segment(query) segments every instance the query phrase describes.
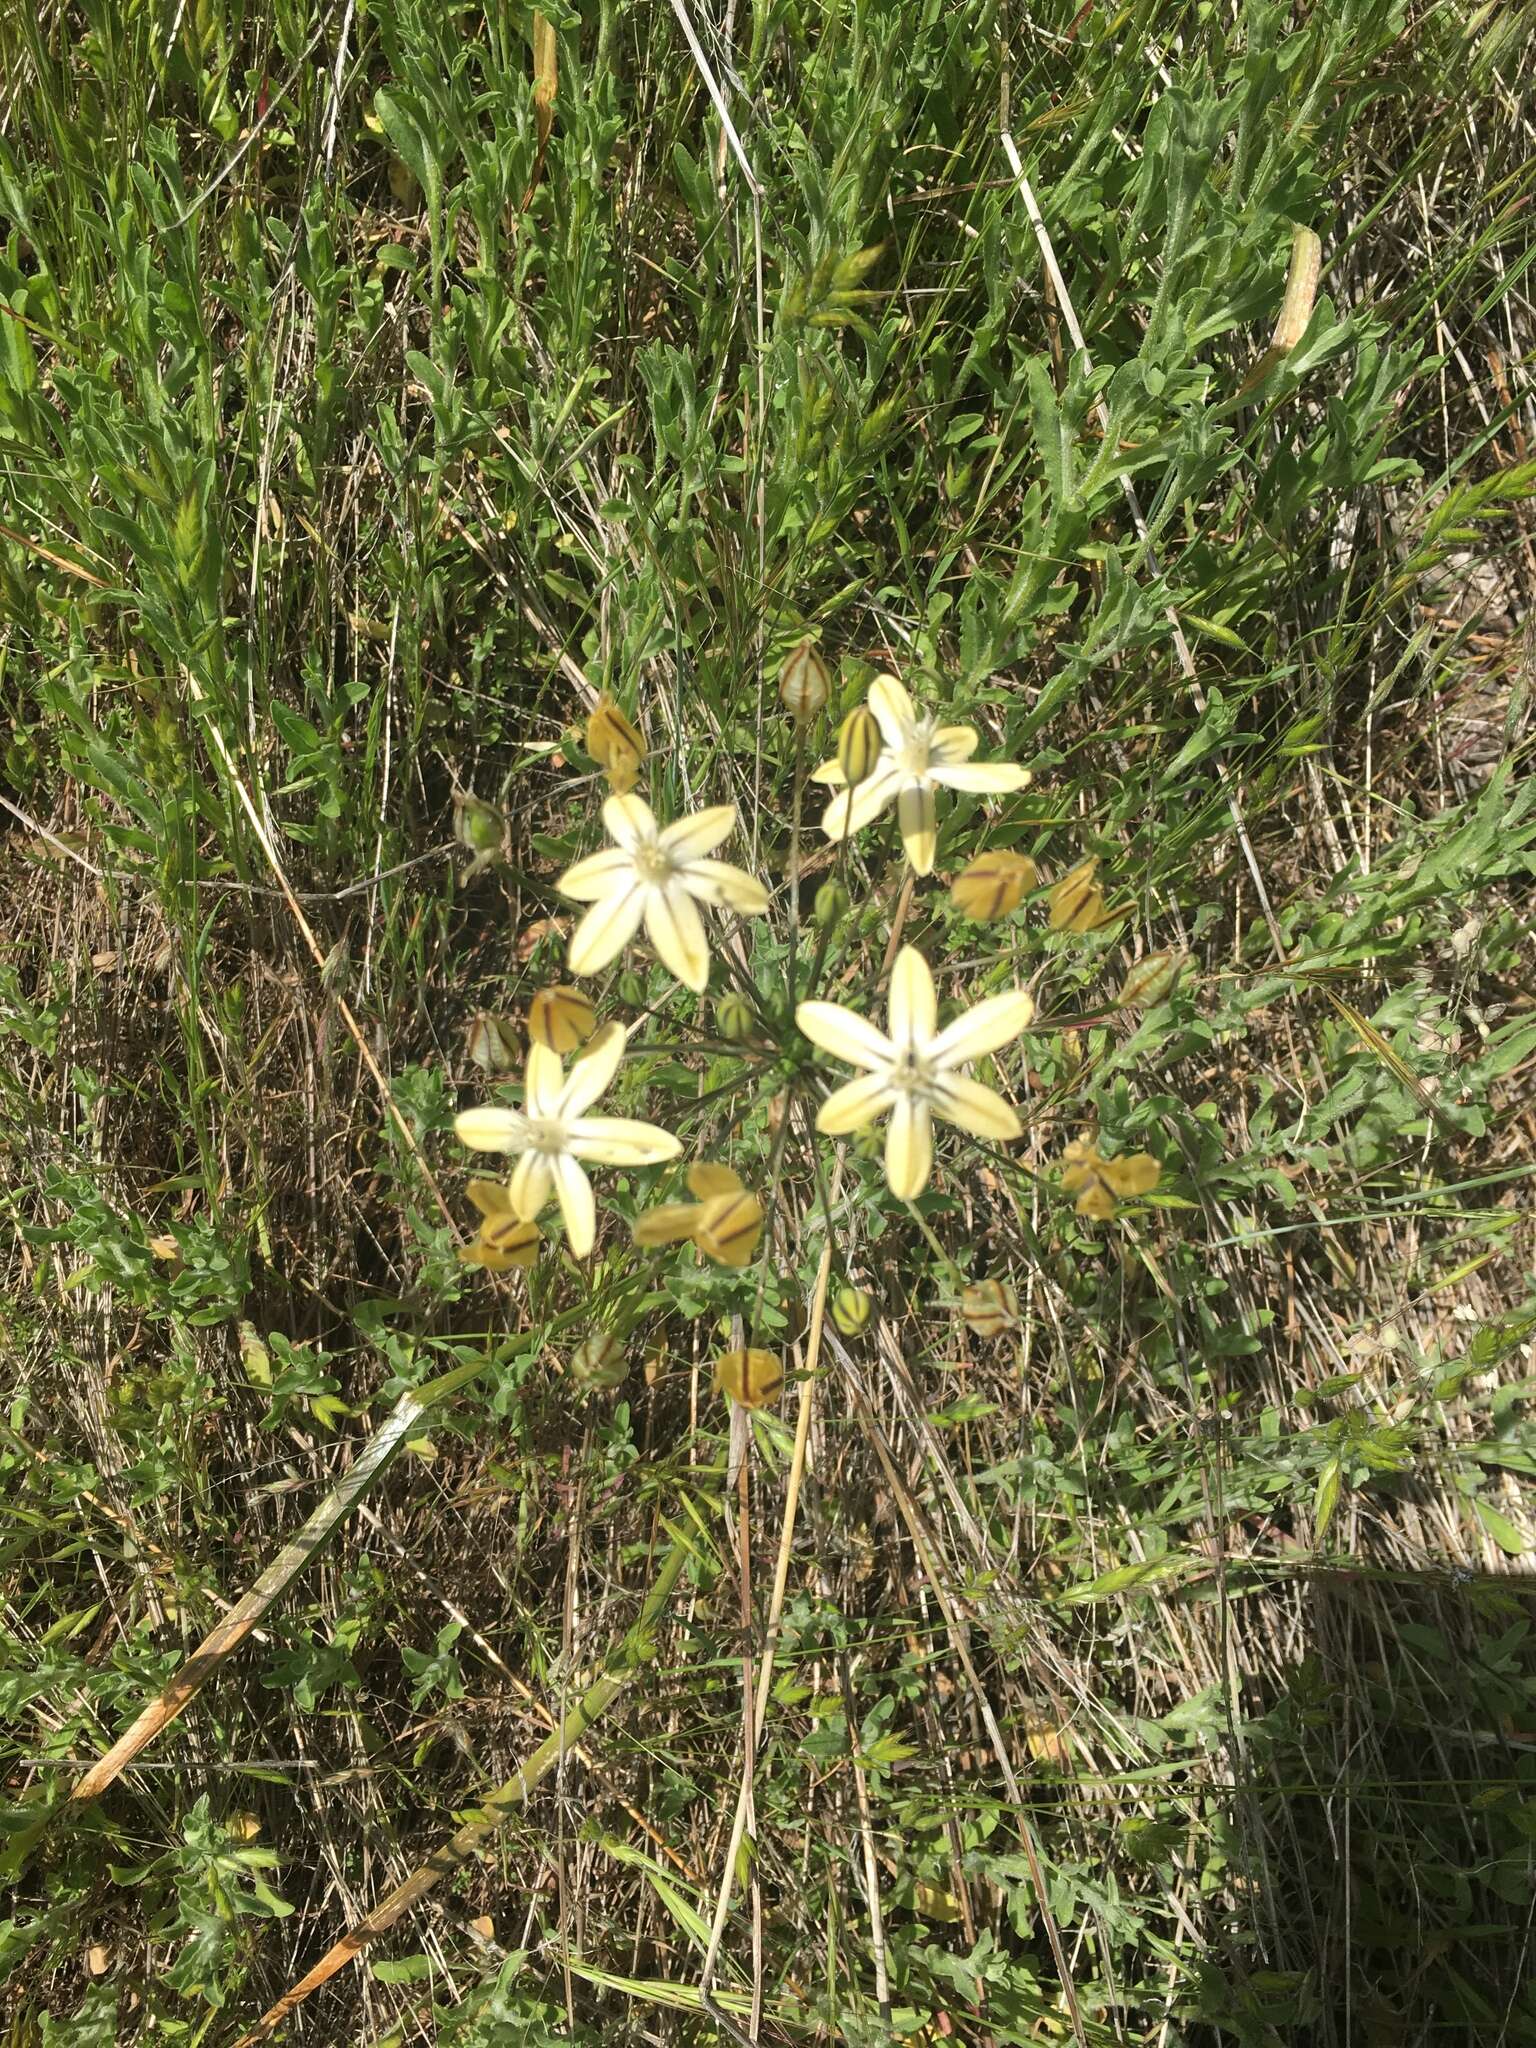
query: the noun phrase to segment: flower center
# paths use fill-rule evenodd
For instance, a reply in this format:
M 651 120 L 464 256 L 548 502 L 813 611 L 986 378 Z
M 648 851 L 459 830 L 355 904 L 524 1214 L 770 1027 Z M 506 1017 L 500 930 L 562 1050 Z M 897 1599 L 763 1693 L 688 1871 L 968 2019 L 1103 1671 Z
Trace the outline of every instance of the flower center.
M 650 885 L 664 885 L 674 871 L 672 862 L 666 851 L 656 841 L 637 845 L 632 855 L 634 870 L 639 880 Z
M 934 1071 L 930 1062 L 911 1048 L 900 1051 L 890 1069 L 889 1080 L 892 1087 L 915 1097 L 925 1097 L 931 1092 L 934 1080 Z
M 528 1121 L 528 1149 L 547 1156 L 559 1154 L 566 1150 L 566 1135 L 564 1123 L 556 1118 L 533 1118 Z
M 936 721 L 930 717 L 922 719 L 904 735 L 901 745 L 894 750 L 893 759 L 898 770 L 907 778 L 921 781 L 927 777 L 931 764 L 931 746 Z

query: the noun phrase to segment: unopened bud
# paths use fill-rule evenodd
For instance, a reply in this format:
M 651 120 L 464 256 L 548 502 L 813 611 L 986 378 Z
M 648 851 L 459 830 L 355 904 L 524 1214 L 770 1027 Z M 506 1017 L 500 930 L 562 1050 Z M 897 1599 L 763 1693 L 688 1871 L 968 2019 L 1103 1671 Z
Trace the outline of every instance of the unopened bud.
M 1035 863 L 1029 858 L 1004 849 L 981 854 L 970 863 L 955 880 L 950 892 L 952 902 L 963 915 L 979 921 L 990 921 L 1009 914 L 1017 908 L 1026 893 L 1035 887 L 1037 876 Z
M 787 656 L 780 670 L 779 692 L 782 703 L 796 720 L 805 721 L 815 716 L 828 701 L 831 682 L 830 671 L 811 638 L 807 635 Z
M 743 1189 L 711 1197 L 700 1204 L 693 1233 L 694 1240 L 699 1250 L 716 1263 L 739 1269 L 749 1263 L 762 1236 L 764 1220 L 762 1207 L 757 1198 Z
M 847 787 L 852 788 L 866 781 L 877 766 L 883 743 L 881 731 L 874 714 L 867 705 L 859 705 L 849 713 L 840 728 L 837 758 Z
M 556 985 L 537 992 L 529 1003 L 527 1025 L 529 1038 L 564 1057 L 586 1042 L 595 1027 L 596 1017 L 593 1005 L 580 991 L 565 985 Z
M 601 695 L 586 724 L 585 745 L 587 753 L 604 769 L 615 792 L 621 795 L 634 787 L 646 749 L 640 733 L 606 691 Z
M 1091 932 L 1106 921 L 1104 897 L 1095 880 L 1097 857 L 1091 856 L 1071 870 L 1050 890 L 1050 929 L 1080 933 Z

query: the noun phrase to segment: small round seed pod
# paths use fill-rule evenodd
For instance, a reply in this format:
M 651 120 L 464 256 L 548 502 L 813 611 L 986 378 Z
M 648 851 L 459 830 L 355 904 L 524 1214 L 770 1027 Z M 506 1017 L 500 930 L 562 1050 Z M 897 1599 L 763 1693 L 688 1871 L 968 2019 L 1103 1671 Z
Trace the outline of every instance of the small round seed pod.
M 1163 1000 L 1173 991 L 1187 962 L 1187 955 L 1177 951 L 1162 950 L 1148 954 L 1133 964 L 1124 978 L 1116 999 L 1116 1007 L 1129 1008 L 1151 1005 Z
M 850 906 L 850 898 L 847 889 L 835 879 L 829 878 L 819 886 L 814 901 L 814 916 L 817 923 L 825 927 L 835 926 L 847 912 Z
M 513 1026 L 505 1020 L 480 1012 L 471 1020 L 466 1037 L 466 1050 L 471 1061 L 486 1073 L 508 1072 L 516 1065 L 518 1054 L 518 1041 Z
M 472 796 L 457 796 L 454 801 L 453 835 L 459 845 L 473 853 L 491 852 L 500 848 L 503 840 L 504 822 L 502 812 Z
M 868 1294 L 851 1286 L 846 1285 L 839 1289 L 832 1302 L 832 1315 L 834 1324 L 842 1335 L 852 1337 L 867 1327 L 872 1317 L 874 1304 Z
M 751 1006 L 744 997 L 736 993 L 728 993 L 715 1004 L 715 1022 L 721 1038 L 732 1044 L 746 1043 L 754 1034 L 756 1020 Z
M 968 1326 L 979 1336 L 997 1339 L 1021 1327 L 1017 1292 L 1010 1282 L 988 1279 L 966 1286 L 961 1297 L 962 1314 Z
M 626 1375 L 628 1367 L 622 1344 L 611 1332 L 593 1332 L 588 1335 L 570 1356 L 568 1366 L 570 1377 L 580 1387 L 586 1390 L 610 1389 L 620 1384 Z

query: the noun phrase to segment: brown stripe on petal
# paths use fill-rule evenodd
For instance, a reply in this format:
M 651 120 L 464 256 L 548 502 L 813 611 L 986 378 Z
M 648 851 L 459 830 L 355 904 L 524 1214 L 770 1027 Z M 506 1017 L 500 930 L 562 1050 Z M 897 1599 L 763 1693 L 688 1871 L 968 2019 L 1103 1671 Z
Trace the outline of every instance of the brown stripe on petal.
M 745 1265 L 761 1236 L 763 1219 L 761 1206 L 755 1197 L 744 1192 L 715 1198 L 705 1203 L 695 1235 L 700 1249 L 719 1263 L 734 1266 Z
M 482 1226 L 480 1236 L 483 1243 L 496 1249 L 511 1252 L 536 1246 L 539 1234 L 535 1225 L 509 1214 L 487 1219 Z

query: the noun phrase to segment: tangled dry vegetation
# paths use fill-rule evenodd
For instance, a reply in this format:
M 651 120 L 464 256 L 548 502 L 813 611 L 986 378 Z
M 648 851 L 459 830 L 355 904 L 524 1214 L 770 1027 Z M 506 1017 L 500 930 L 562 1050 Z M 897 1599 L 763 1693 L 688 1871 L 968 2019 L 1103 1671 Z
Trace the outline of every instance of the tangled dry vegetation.
M 1536 1656 L 1531 1648 L 1532 1002 L 1530 168 L 1523 9 L 1008 6 L 988 0 L 475 9 L 204 0 L 171 16 L 92 0 L 13 16 L 0 43 L 3 787 L 0 1115 L 6 1188 L 4 1995 L 11 2043 L 680 2041 L 1536 2042 L 1530 1954 Z M 741 884 L 703 877 L 710 961 L 676 907 L 614 949 L 572 935 L 617 871 L 588 865 L 641 792 L 663 822 L 732 805 Z M 1012 1033 L 962 1055 L 997 1095 L 948 1095 L 928 1174 L 896 1068 L 867 1052 L 892 1150 L 846 1108 L 859 1026 L 923 1008 L 912 956 L 932 967 L 942 1021 L 1025 990 Z M 909 740 L 884 675 L 1018 776 L 951 774 L 931 814 L 895 794 Z M 656 1126 L 669 1144 L 587 1133 L 596 1214 L 528 1134 L 527 1111 Z M 608 1083 L 601 1110 L 561 1108 L 553 1076 L 585 1041 Z M 506 1177 L 454 1137 L 539 1159 Z

